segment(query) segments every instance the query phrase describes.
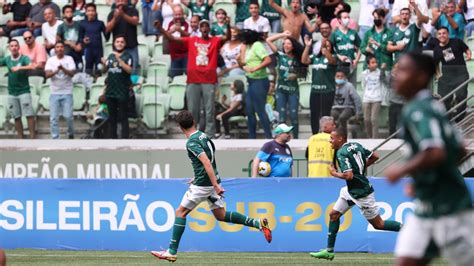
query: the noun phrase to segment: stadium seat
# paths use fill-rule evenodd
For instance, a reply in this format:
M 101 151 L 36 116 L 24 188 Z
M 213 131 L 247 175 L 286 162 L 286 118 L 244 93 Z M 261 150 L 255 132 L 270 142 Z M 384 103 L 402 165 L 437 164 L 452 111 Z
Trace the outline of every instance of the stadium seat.
M 178 75 L 180 76 L 175 76 L 172 81 L 172 83 L 177 84 L 187 85 L 187 76 L 185 75 Z
M 83 110 L 85 104 L 86 98 L 86 90 L 83 84 L 74 84 L 73 91 L 73 99 L 74 105 L 73 109 L 76 111 Z
M 155 76 L 159 77 L 162 76 L 166 76 L 168 75 L 168 71 L 169 65 L 165 62 L 153 62 L 148 66 L 146 78 L 147 76 L 147 82 L 150 78 L 151 80 Z
M 7 96 L 5 95 L 0 95 L 0 129 L 4 129 L 7 119 Z
M 168 93 L 169 93 L 171 97 L 170 108 L 173 110 L 183 110 L 185 106 L 185 101 L 186 85 L 184 84 L 176 83 L 174 82 L 168 85 Z
M 31 90 L 33 94 L 33 89 L 35 93 L 35 94 L 39 94 L 40 89 L 44 81 L 44 79 L 43 77 L 35 76 L 29 76 L 28 78 L 30 86 L 35 87 Z
M 39 95 L 35 94 L 32 94 L 32 105 L 34 114 L 36 114 L 38 112 L 39 108 L 39 97 L 40 99 Z
M 246 91 L 248 86 L 246 77 L 242 75 L 243 76 L 239 76 L 227 77 L 223 78 L 221 82 L 224 83 L 232 83 L 236 80 L 241 80 L 243 82 L 244 86 L 244 90 Z
M 104 57 L 107 59 L 110 54 L 112 53 L 113 49 L 113 47 L 112 42 L 106 42 L 104 45 Z
M 97 7 L 97 11 L 98 19 L 101 20 L 105 23 L 106 23 L 107 19 L 108 16 L 111 11 L 111 7 L 106 5 L 104 2 L 104 4 L 100 4 L 96 3 Z
M 0 36 L 0 57 L 2 57 L 6 55 L 8 48 L 8 37 L 2 36 Z
M 231 83 L 222 83 L 218 85 L 217 89 L 219 92 L 219 97 L 218 101 L 220 102 L 223 95 L 225 95 L 227 99 L 227 100 L 229 103 L 232 96 L 231 91 Z
M 51 92 L 50 85 L 48 84 L 43 84 L 41 87 L 40 92 L 39 105 L 45 110 L 49 110 L 50 108 L 50 99 Z
M 6 25 L 7 21 L 9 20 L 13 20 L 13 14 L 14 13 L 10 12 L 6 14 L 2 14 L 0 17 L 0 25 Z
M 163 55 L 163 43 L 161 42 L 156 42 L 155 44 L 154 42 L 153 53 L 152 55 L 155 56 L 159 55 Z M 154 61 L 156 61 L 155 59 Z
M 311 86 L 312 82 L 310 81 L 303 81 L 299 83 L 300 99 L 299 97 L 300 104 L 303 109 L 309 109 L 310 107 L 310 100 Z
M 152 75 L 151 77 L 147 78 L 147 84 L 156 84 L 161 87 L 162 92 L 165 93 L 167 92 L 168 85 L 169 81 L 169 77 L 166 75 Z
M 101 76 L 97 78 L 96 82 L 94 83 L 96 84 L 105 85 L 105 81 L 107 77 L 108 76 L 104 74 L 104 75 Z
M 147 71 L 150 59 L 149 54 L 149 50 L 147 44 L 141 43 L 139 43 L 138 48 L 139 59 L 139 63 L 141 70 L 141 75 L 144 76 L 144 75 Z
M 170 55 L 154 55 L 153 58 L 153 62 L 157 62 L 166 63 L 169 67 L 171 64 L 171 59 Z
M 89 110 L 95 112 L 95 108 L 96 108 L 98 104 L 98 100 L 100 96 L 101 96 L 104 89 L 104 86 L 101 84 L 93 84 L 90 91 L 89 102 Z
M 162 128 L 165 120 L 165 108 L 164 103 L 157 101 L 157 99 L 153 96 L 147 96 L 149 97 L 144 97 L 143 102 L 143 116 L 142 120 L 145 125 L 150 129 L 155 129 Z
M 8 87 L 7 83 L 4 83 L 0 84 L 0 95 L 8 95 Z
M 143 84 L 141 88 L 141 93 L 139 93 L 145 97 L 146 97 L 149 95 L 156 95 L 164 93 L 162 87 L 158 84 Z

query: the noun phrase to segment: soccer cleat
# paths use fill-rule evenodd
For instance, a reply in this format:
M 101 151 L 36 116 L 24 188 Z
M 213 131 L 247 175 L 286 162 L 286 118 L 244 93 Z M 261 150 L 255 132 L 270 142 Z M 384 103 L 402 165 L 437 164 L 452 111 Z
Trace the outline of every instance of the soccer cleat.
M 334 256 L 334 252 L 330 252 L 325 249 L 323 249 L 318 252 L 315 252 L 309 253 L 311 257 L 312 257 L 320 259 L 333 260 L 335 255 Z
M 269 244 L 272 240 L 272 232 L 268 225 L 268 220 L 265 218 L 259 220 L 260 222 L 260 231 L 264 234 L 265 238 Z
M 164 251 L 151 251 L 151 254 L 157 258 L 159 259 L 166 260 L 170 262 L 175 262 L 177 259 L 177 255 L 173 255 L 168 252 L 168 250 Z

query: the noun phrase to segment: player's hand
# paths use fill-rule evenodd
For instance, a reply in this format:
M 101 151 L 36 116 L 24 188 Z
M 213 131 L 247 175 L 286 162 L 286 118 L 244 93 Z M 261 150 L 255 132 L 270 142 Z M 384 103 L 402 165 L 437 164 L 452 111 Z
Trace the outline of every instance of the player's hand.
M 399 51 L 403 50 L 405 48 L 406 44 L 403 42 L 402 42 L 398 44 L 397 47 Z
M 222 196 L 224 194 L 225 190 L 225 189 L 220 186 L 222 185 L 217 184 L 219 185 L 214 186 L 214 189 L 219 196 Z
M 415 191 L 414 184 L 412 183 L 407 183 L 404 188 L 404 192 L 407 197 L 411 197 L 411 198 L 415 197 Z
M 337 172 L 338 173 L 336 168 L 335 168 L 334 164 L 332 164 L 329 166 L 330 174 L 333 176 L 337 176 Z
M 19 66 L 15 66 L 11 68 L 12 73 L 13 72 L 16 72 L 20 70 L 22 68 Z
M 317 7 L 313 8 L 309 6 L 307 8 L 307 13 L 310 14 L 317 14 L 318 12 L 318 11 Z
M 58 70 L 62 70 L 65 68 L 60 64 L 59 63 Z
M 244 71 L 245 71 L 249 73 L 252 73 L 256 71 L 254 67 L 245 66 L 243 67 Z
M 282 33 L 284 37 L 290 37 L 291 36 L 291 32 L 287 30 Z
M 90 38 L 89 37 L 85 37 L 83 40 L 83 41 L 85 44 L 89 44 L 90 42 Z
M 384 172 L 385 175 L 389 183 L 393 183 L 392 184 L 396 182 L 401 178 L 403 177 L 404 173 L 401 166 L 396 164 L 388 167 L 387 168 Z

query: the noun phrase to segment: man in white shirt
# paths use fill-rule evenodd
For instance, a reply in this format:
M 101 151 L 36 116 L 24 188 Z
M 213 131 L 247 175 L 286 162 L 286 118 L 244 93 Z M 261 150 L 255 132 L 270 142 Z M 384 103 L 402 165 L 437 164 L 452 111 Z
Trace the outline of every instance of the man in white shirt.
M 56 14 L 54 9 L 52 8 L 46 8 L 44 12 L 44 17 L 46 21 L 46 22 L 42 24 L 42 34 L 44 41 L 44 45 L 48 52 L 53 48 L 56 42 L 56 38 L 58 26 L 64 23 L 56 18 L 57 14 Z
M 49 58 L 45 67 L 45 74 L 46 78 L 51 78 L 50 88 L 51 86 L 50 107 L 50 118 L 51 134 L 53 139 L 59 139 L 60 132 L 58 122 L 60 113 L 66 119 L 68 130 L 67 132 L 69 140 L 74 138 L 73 108 L 73 98 L 72 94 L 73 88 L 73 83 L 72 78 L 76 71 L 76 66 L 72 57 L 64 54 L 64 43 L 60 41 L 57 41 L 54 46 L 55 56 Z
M 270 28 L 270 23 L 268 19 L 262 16 L 260 16 L 260 7 L 258 3 L 259 2 L 252 2 L 249 6 L 249 11 L 251 16 L 244 21 L 244 29 L 246 29 L 253 30 L 258 32 L 263 33 L 266 35 L 270 32 L 271 26 Z

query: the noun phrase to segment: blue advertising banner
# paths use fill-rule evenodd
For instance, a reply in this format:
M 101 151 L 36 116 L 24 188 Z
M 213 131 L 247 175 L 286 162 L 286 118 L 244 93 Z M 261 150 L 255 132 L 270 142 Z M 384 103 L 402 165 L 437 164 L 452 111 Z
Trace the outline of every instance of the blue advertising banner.
M 173 211 L 179 204 L 187 188 L 187 179 L 153 180 L 87 180 L 1 179 L 0 184 L 0 246 L 7 249 L 16 248 L 64 249 L 79 250 L 149 250 L 167 248 L 175 216 Z M 245 179 L 224 179 L 226 208 L 254 217 L 267 217 L 273 230 L 273 242 L 269 245 L 260 232 L 243 226 L 217 222 L 205 202 L 188 216 L 186 229 L 180 245 L 180 251 L 252 251 L 283 252 L 314 251 L 326 246 L 328 215 L 345 182 L 333 178 L 323 179 L 293 178 L 289 179 Z M 376 231 L 367 222 L 355 206 L 343 218 L 336 244 L 337 251 L 364 252 L 392 252 L 397 234 L 392 232 Z M 393 186 L 381 178 L 372 178 L 377 202 L 381 209 L 381 218 L 402 221 L 412 211 L 413 203 L 403 193 L 407 179 Z M 466 179 L 470 189 L 474 191 L 474 180 Z

